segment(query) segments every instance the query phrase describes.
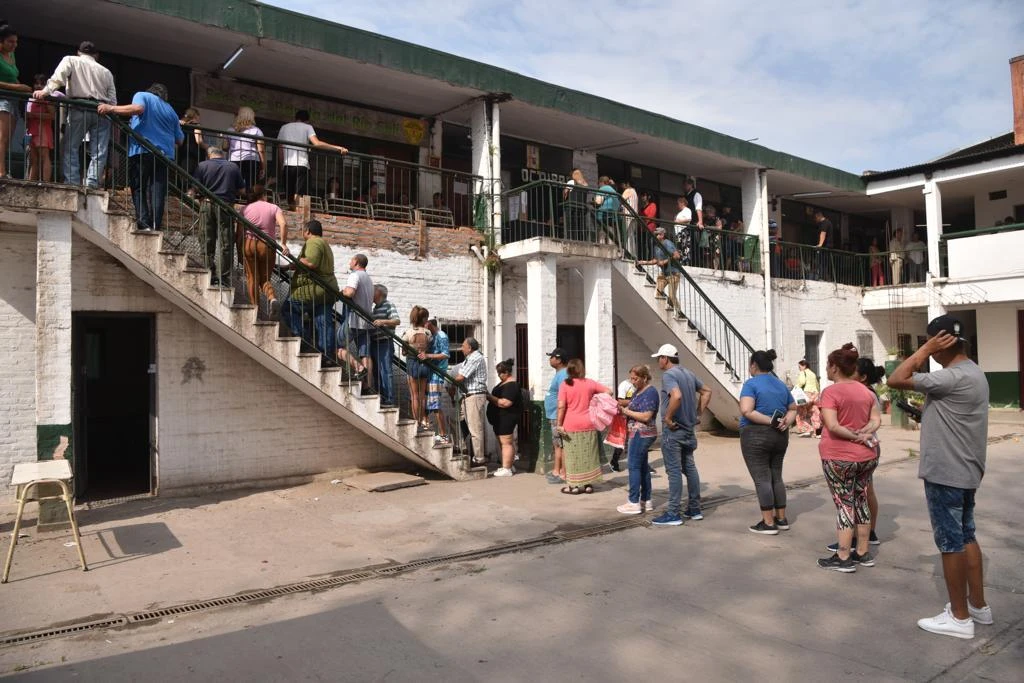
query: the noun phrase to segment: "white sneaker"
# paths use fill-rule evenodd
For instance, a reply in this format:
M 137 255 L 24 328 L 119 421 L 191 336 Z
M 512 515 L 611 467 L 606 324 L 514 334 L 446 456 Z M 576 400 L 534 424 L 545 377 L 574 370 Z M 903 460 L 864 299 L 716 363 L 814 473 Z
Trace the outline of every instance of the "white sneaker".
M 981 608 L 976 608 L 968 602 L 968 607 L 969 613 L 974 622 L 983 625 L 992 625 L 994 621 L 991 608 L 987 605 Z M 951 612 L 951 607 L 950 603 L 946 603 L 945 609 Z
M 514 473 L 512 469 L 504 468 L 499 468 L 494 471 L 493 476 L 496 477 L 511 477 Z
M 627 503 L 617 506 L 617 511 L 623 514 L 628 514 L 630 515 L 641 514 L 644 510 L 642 503 L 631 503 L 627 502 Z
M 954 617 L 947 606 L 942 613 L 934 617 L 920 619 L 917 623 L 920 628 L 929 632 L 964 639 L 974 639 L 974 623 L 971 618 L 961 621 Z
M 653 512 L 655 508 L 652 500 L 648 499 L 649 500 L 643 501 L 644 509 L 645 512 Z

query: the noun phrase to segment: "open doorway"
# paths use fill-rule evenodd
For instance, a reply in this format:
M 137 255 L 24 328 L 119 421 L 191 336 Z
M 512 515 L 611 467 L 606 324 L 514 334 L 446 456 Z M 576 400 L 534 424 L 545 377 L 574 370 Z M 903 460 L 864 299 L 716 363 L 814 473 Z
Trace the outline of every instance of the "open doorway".
M 76 497 L 86 500 L 104 500 L 148 493 L 152 492 L 152 435 L 155 412 L 154 317 L 150 315 L 75 314 L 73 321 L 73 340 L 75 449 L 74 460 Z
M 822 337 L 822 332 L 818 331 L 805 331 L 804 336 L 804 358 L 807 362 L 810 369 L 816 376 L 821 377 L 820 366 L 820 349 Z

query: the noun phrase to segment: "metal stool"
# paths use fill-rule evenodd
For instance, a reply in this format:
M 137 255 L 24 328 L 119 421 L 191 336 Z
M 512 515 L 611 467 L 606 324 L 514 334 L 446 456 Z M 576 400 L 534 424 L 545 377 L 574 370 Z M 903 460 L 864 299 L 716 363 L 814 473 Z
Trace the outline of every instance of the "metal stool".
M 29 500 L 64 499 L 83 572 L 88 570 L 73 508 L 72 495 L 69 484 L 73 477 L 70 464 L 66 459 L 15 464 L 11 485 L 17 487 L 18 510 L 4 567 L 1 583 L 7 583 L 15 547 L 17 542 L 25 504 Z M 34 486 L 38 489 L 39 484 L 56 484 L 62 490 L 60 495 L 30 497 L 29 493 Z

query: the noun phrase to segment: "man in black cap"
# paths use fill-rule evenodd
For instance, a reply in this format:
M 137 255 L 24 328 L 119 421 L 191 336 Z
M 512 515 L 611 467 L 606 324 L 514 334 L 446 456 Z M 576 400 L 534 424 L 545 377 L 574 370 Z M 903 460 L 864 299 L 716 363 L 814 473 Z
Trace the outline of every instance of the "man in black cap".
M 115 84 L 111 72 L 97 61 L 99 54 L 95 45 L 89 41 L 84 41 L 79 46 L 77 55 L 64 56 L 43 89 L 33 92 L 33 98 L 42 99 L 60 90 L 69 98 L 91 101 L 95 104 L 116 104 L 117 100 Z M 111 127 L 110 121 L 90 108 L 71 106 L 68 111 L 67 132 L 63 143 L 65 147 L 63 165 L 65 183 L 77 185 L 81 182 L 81 146 L 87 134 L 89 138 L 89 164 L 86 174 L 86 185 L 91 188 L 97 188 L 102 181 L 107 157 Z
M 987 442 L 989 387 L 984 373 L 967 355 L 969 350 L 961 320 L 944 314 L 932 320 L 927 327 L 928 340 L 893 372 L 886 383 L 894 389 L 913 389 L 926 395 L 921 424 L 919 476 L 923 481 L 935 542 L 942 555 L 943 572 L 950 601 L 938 616 L 918 620 L 919 627 L 929 632 L 967 639 L 974 637 L 975 623 L 993 624 L 992 611 L 984 599 L 982 553 L 976 539 L 974 518 L 975 494 L 984 474 Z M 943 368 L 929 373 L 914 372 L 930 359 L 934 360 Z
M 557 347 L 548 354 L 550 365 L 555 371 L 545 398 L 545 412 L 551 428 L 554 461 L 552 471 L 547 474 L 547 481 L 552 484 L 562 484 L 566 475 L 561 437 L 557 428 L 557 417 L 558 395 L 560 386 L 567 378 L 567 364 L 568 360 L 565 349 Z

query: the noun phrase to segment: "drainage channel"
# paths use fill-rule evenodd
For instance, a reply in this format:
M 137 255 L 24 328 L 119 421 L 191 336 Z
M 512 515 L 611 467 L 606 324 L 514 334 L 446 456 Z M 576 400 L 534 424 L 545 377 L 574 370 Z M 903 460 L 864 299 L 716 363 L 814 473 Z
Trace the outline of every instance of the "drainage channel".
M 379 567 L 352 570 L 332 577 L 305 581 L 208 600 L 190 602 L 164 608 L 120 615 L 112 615 L 107 618 L 12 635 L 0 638 L 0 647 L 15 645 L 80 634 L 88 631 L 122 627 L 134 624 L 144 624 L 175 615 L 188 614 L 229 606 L 263 601 L 300 593 L 313 593 L 363 581 L 393 576 L 432 566 L 483 559 L 609 534 L 629 529 L 650 526 L 650 521 L 642 517 L 630 517 L 625 519 L 574 529 L 560 530 L 539 538 L 488 546 L 483 548 L 421 559 Z M 752 492 L 726 497 L 704 499 L 704 508 L 708 509 L 754 497 L 757 493 Z M 787 484 L 787 489 L 801 489 L 821 482 L 823 477 L 813 477 Z M 914 458 L 906 456 L 884 460 L 879 469 L 897 465 Z M 1015 433 L 987 439 L 990 444 L 1021 437 Z

